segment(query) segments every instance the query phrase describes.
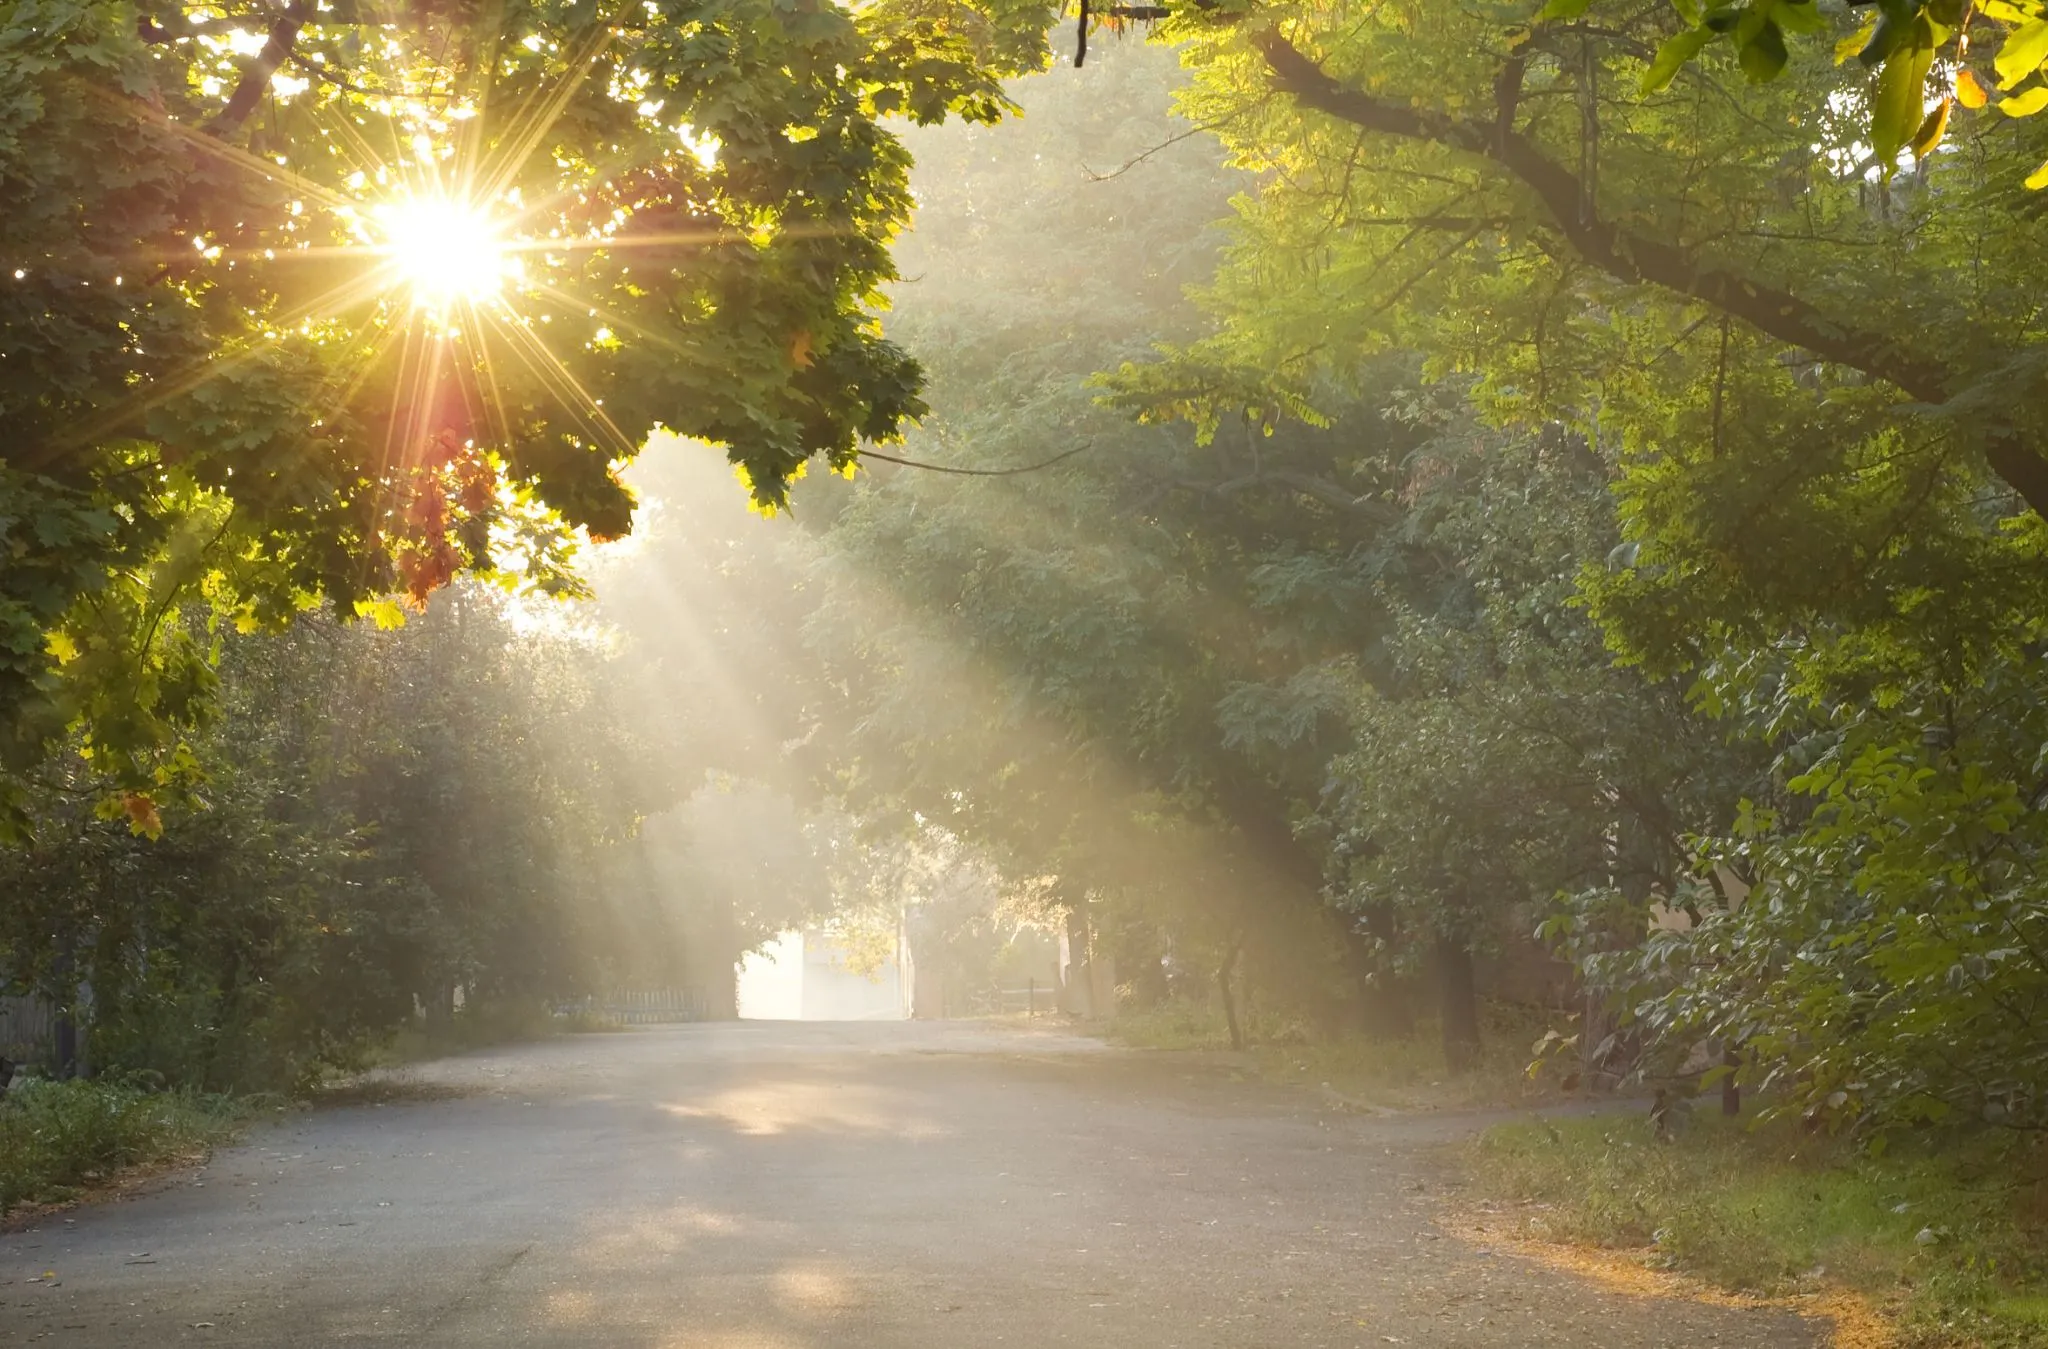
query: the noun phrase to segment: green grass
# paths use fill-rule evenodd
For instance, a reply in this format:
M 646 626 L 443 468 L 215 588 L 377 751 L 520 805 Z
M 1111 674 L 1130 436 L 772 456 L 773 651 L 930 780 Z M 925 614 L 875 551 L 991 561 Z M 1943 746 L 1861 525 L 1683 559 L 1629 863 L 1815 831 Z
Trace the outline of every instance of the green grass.
M 609 1029 L 581 1020 L 571 1025 L 568 1018 L 555 1018 L 541 1002 L 480 1002 L 457 1010 L 451 1018 L 437 1022 L 417 1021 L 399 1030 L 365 1056 L 361 1067 L 378 1068 L 398 1067 L 472 1050 L 543 1039 L 566 1030 Z
M 1446 1068 L 1436 1025 L 1424 1022 L 1410 1038 L 1382 1038 L 1353 1033 L 1320 1039 L 1301 1021 L 1255 1013 L 1249 1020 L 1244 1065 L 1263 1079 L 1325 1089 L 1363 1105 L 1398 1109 L 1471 1107 L 1531 1103 L 1557 1096 L 1554 1088 L 1528 1080 L 1529 1046 L 1541 1032 L 1540 1013 L 1504 1005 L 1483 1008 L 1481 1059 L 1473 1069 L 1455 1074 Z M 1109 1039 L 1135 1048 L 1190 1051 L 1229 1051 L 1229 1035 L 1219 1010 L 1199 1003 L 1172 1002 L 1120 1015 L 1102 1029 Z
M 1696 1120 L 1669 1142 L 1658 1142 L 1643 1118 L 1517 1124 L 1491 1129 L 1463 1151 L 1477 1193 L 1509 1206 L 1529 1236 L 1584 1245 L 1642 1250 L 1648 1263 L 1691 1273 L 1730 1289 L 1779 1294 L 1837 1284 L 1866 1295 L 1896 1315 L 1908 1345 L 2048 1345 L 2047 1150 L 2034 1139 L 1989 1133 L 1872 1153 L 1845 1142 L 1807 1134 L 1791 1122 L 1761 1127 L 1714 1116 Z
M 121 1082 L 27 1080 L 17 1084 L 0 1106 L 0 1215 L 26 1202 L 61 1202 L 112 1180 L 124 1170 L 198 1158 L 215 1145 L 231 1140 L 266 1102 L 248 1097 L 226 1097 L 186 1091 L 152 1091 Z

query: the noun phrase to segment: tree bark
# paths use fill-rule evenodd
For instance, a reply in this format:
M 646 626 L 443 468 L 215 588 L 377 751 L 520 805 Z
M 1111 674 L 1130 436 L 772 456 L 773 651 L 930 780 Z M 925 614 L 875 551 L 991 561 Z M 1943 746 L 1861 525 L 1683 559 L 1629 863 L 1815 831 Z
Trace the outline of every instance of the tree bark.
M 313 15 L 313 5 L 296 0 L 288 5 L 268 30 L 266 42 L 239 80 L 226 105 L 203 128 L 212 134 L 220 136 L 238 129 L 255 110 L 275 75 L 292 55 L 302 27 Z
M 1233 982 L 1242 949 L 1242 938 L 1234 938 L 1216 973 L 1216 980 L 1232 1048 L 1241 1052 L 1247 1047 L 1240 1020 Z
M 1092 993 L 1089 975 L 1091 938 L 1089 918 L 1085 907 L 1087 900 L 1076 900 L 1067 907 L 1065 918 L 1068 958 L 1061 989 L 1062 1012 L 1070 1015 L 1085 1016 L 1092 1014 Z
M 1443 1052 L 1447 1066 L 1453 1071 L 1465 1071 L 1477 1065 L 1481 1046 L 1473 956 L 1469 945 L 1453 937 L 1439 936 L 1436 943 L 1436 960 L 1439 982 Z
M 1629 231 L 1596 216 L 1581 177 L 1548 158 L 1536 144 L 1513 129 L 1513 100 L 1504 93 L 1500 118 L 1485 124 L 1383 99 L 1343 85 L 1276 31 L 1256 38 L 1278 90 L 1292 94 L 1298 102 L 1363 129 L 1466 153 L 1487 161 L 1529 190 L 1542 206 L 1550 224 L 1582 260 L 1624 283 L 1655 285 L 1704 304 L 1782 342 L 1890 384 L 1920 403 L 1946 404 L 1968 385 L 1932 353 L 1910 349 L 1889 332 L 1861 330 L 1824 312 L 1798 295 L 1696 257 L 1682 247 Z M 1996 426 L 1986 432 L 1985 455 L 1990 468 L 2037 513 L 2048 517 L 2048 461 L 2020 430 Z

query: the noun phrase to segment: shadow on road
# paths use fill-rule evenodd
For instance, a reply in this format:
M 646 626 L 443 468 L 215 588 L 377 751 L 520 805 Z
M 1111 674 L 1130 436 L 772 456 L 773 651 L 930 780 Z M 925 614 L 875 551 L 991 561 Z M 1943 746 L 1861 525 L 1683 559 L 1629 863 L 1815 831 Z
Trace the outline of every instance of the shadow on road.
M 1813 1345 L 1814 1330 L 1785 1314 L 1623 1298 L 1443 1236 L 1433 1220 L 1433 1173 L 1417 1148 L 1466 1122 L 1363 1119 L 1328 1111 L 1311 1097 L 1052 1032 L 954 1026 L 738 1024 L 567 1039 L 427 1064 L 415 1080 L 451 1097 L 320 1110 L 267 1133 L 168 1190 L 0 1240 L 0 1344 L 151 1345 L 159 1343 L 623 1346 L 668 1349 L 1100 1344 L 1127 1346 L 1574 1346 Z

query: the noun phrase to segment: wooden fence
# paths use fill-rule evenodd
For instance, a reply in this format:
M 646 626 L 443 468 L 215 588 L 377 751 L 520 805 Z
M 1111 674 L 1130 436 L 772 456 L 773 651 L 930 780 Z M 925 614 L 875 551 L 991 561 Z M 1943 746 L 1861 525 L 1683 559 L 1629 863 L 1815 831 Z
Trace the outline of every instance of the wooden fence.
M 56 1018 L 54 1007 L 41 997 L 0 996 L 0 1055 L 19 1064 L 38 1063 L 52 1058 L 55 1052 Z
M 729 1009 L 721 1010 L 713 995 L 701 989 L 657 989 L 653 990 L 619 990 L 561 1005 L 556 1010 L 559 1015 L 583 1014 L 626 1025 L 682 1023 L 720 1019 L 730 1014 Z

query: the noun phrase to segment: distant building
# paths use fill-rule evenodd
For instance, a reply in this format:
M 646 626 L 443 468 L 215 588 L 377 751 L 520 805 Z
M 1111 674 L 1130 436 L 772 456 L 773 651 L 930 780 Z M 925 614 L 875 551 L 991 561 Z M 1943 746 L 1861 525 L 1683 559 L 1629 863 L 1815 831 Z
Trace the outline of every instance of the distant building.
M 829 932 L 811 928 L 786 934 L 743 960 L 739 978 L 739 1013 L 751 1019 L 816 1020 L 899 1020 L 910 1016 L 909 993 L 911 979 L 905 977 L 905 968 L 911 964 L 907 950 L 902 947 L 870 974 L 851 969 L 851 951 Z

